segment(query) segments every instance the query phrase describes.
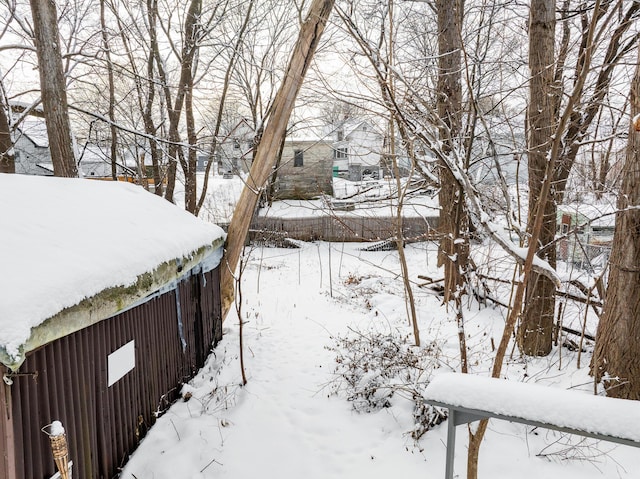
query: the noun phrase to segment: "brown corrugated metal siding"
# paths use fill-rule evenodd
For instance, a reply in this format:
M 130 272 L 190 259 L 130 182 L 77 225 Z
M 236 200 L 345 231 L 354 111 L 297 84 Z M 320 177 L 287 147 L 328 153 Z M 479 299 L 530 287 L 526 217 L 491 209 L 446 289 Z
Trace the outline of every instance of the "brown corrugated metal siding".
M 191 378 L 203 364 L 212 347 L 222 337 L 222 328 L 219 289 L 219 268 L 204 274 L 195 274 L 179 283 L 177 290 L 171 290 L 127 311 L 51 343 L 28 355 L 18 374 L 12 377 L 13 385 L 1 384 L 0 407 L 6 402 L 0 422 L 0 445 L 3 451 L 11 451 L 11 444 L 15 445 L 15 460 L 5 453 L 0 469 L 3 477 L 12 477 L 10 467 L 15 463 L 16 479 L 43 479 L 56 473 L 48 438 L 40 429 L 55 420 L 61 420 L 66 429 L 75 479 L 112 478 L 117 474 L 146 431 L 154 423 L 157 413 L 165 410 L 178 397 L 181 384 Z M 107 356 L 132 340 L 135 341 L 135 368 L 110 387 L 108 383 Z

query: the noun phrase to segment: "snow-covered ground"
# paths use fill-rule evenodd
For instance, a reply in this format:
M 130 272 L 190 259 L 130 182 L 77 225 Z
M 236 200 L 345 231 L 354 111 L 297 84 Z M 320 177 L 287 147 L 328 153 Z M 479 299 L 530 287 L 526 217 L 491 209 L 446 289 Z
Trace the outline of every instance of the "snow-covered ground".
M 254 248 L 246 253 L 238 311 L 231 311 L 224 325 L 225 335 L 199 374 L 183 389 L 188 400 L 177 402 L 153 426 L 120 476 L 127 479 L 221 478 L 248 479 L 259 477 L 286 479 L 423 477 L 444 478 L 446 423 L 436 426 L 415 440 L 411 433 L 417 430 L 412 392 L 421 390 L 432 375 L 459 369 L 457 327 L 452 311 L 447 312 L 436 293 L 419 285 L 418 274 L 437 277 L 434 245 L 426 242 L 408 246 L 407 254 L 416 296 L 422 347 L 413 348 L 396 252 L 360 252 L 360 244 L 305 243 L 301 249 Z M 559 477 L 566 479 L 636 478 L 640 469 L 640 450 L 500 421 L 492 421 L 480 452 L 479 477 L 533 479 Z M 515 350 L 503 370 L 510 379 L 589 392 L 594 388 L 588 370 L 591 345 L 587 345 L 577 368 L 578 353 L 557 347 L 549 358 L 523 360 Z M 506 312 L 498 307 L 480 307 L 471 300 L 464 312 L 471 373 L 487 375 L 492 357 L 492 339 L 498 344 Z M 370 352 L 387 354 L 386 360 L 409 357 L 422 369 L 399 369 L 394 378 L 387 378 L 379 363 L 363 360 L 366 345 L 371 344 Z M 467 434 L 459 427 L 455 474 L 465 478 Z M 243 319 L 244 362 L 248 383 L 243 387 L 239 358 L 239 318 Z M 357 377 L 357 386 L 376 385 L 369 398 L 348 388 L 345 379 Z M 397 355 L 384 347 L 390 337 L 398 347 Z M 367 369 L 361 377 L 354 374 L 356 367 Z M 372 407 L 376 400 L 387 407 Z
M 344 211 L 330 208 L 327 198 L 310 200 L 290 200 L 274 202 L 271 206 L 259 209 L 259 214 L 265 216 L 299 218 L 317 216 L 319 213 L 342 216 L 362 215 L 372 217 L 395 215 L 395 210 L 391 207 L 388 199 L 395 186 L 393 181 L 385 180 L 362 182 L 353 182 L 334 177 L 333 181 L 334 195 L 333 200 L 353 206 L 354 210 Z M 227 224 L 231 221 L 235 205 L 244 185 L 243 178 L 236 176 L 228 178 L 218 175 L 210 175 L 208 193 L 199 216 L 204 220 L 217 224 Z M 406 216 L 432 217 L 438 215 L 438 203 L 436 194 L 412 194 L 405 197 L 403 211 Z M 184 203 L 184 186 L 179 183 L 176 185 L 175 198 L 179 205 Z M 199 174 L 197 182 L 198 188 L 202 188 L 203 174 Z

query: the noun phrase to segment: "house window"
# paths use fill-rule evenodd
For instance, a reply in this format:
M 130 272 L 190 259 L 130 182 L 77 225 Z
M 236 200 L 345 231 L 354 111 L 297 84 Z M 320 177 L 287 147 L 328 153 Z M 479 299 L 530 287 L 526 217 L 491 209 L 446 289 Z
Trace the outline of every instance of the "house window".
M 334 159 L 337 160 L 346 160 L 347 158 L 347 149 L 346 147 L 344 148 L 338 148 L 334 149 Z
M 303 165 L 303 150 L 294 150 L 294 167 L 302 167 Z
M 337 132 L 337 141 L 343 141 L 344 139 L 344 133 L 343 129 L 339 129 Z

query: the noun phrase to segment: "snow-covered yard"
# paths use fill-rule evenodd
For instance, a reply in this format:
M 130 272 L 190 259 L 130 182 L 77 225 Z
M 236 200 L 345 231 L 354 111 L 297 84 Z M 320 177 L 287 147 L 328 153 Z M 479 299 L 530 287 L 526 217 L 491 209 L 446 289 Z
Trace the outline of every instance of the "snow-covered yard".
M 412 348 L 396 252 L 364 252 L 358 244 L 318 243 L 305 243 L 301 249 L 255 248 L 248 252 L 242 277 L 240 316 L 244 322 L 244 360 L 248 383 L 241 387 L 238 314 L 233 310 L 225 321 L 225 336 L 200 373 L 183 391 L 188 400 L 176 403 L 157 421 L 123 471 L 123 479 L 277 477 L 282 479 L 423 477 L 444 478 L 446 423 L 434 427 L 416 440 L 411 433 L 418 430 L 411 392 L 421 389 L 433 374 L 459 369 L 457 327 L 451 310 L 448 314 L 436 294 L 414 283 L 423 348 Z M 500 421 L 491 422 L 480 453 L 480 477 L 532 479 L 558 477 L 565 479 L 633 478 L 640 469 L 640 450 Z M 590 392 L 594 389 L 588 371 L 590 345 L 578 370 L 576 353 L 560 347 L 549 358 L 521 360 L 516 350 L 503 370 L 510 379 Z M 487 376 L 492 356 L 491 338 L 499 342 L 505 312 L 499 308 L 483 307 L 471 302 L 465 314 L 471 372 Z M 420 373 L 406 371 L 388 379 L 378 364 L 363 362 L 363 349 L 345 350 L 346 343 L 379 352 L 380 344 L 390 337 L 423 368 Z M 436 276 L 435 245 L 421 242 L 406 248 L 413 281 L 420 274 Z M 348 388 L 343 378 L 349 377 L 349 365 L 371 368 L 357 380 L 358 385 L 379 385 L 372 398 L 389 407 L 372 408 L 373 400 Z M 465 478 L 467 434 L 459 426 L 455 474 Z

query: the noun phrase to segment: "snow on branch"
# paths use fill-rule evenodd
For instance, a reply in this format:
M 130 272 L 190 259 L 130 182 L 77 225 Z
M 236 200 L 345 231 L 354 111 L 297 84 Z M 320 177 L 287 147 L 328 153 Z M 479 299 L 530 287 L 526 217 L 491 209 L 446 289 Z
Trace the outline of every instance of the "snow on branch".
M 339 15 L 369 61 L 382 88 L 386 89 L 385 104 L 397 122 L 401 124 L 411 136 L 422 141 L 435 156 L 451 173 L 465 194 L 470 220 L 477 231 L 481 231 L 499 245 L 520 264 L 524 264 L 527 256 L 527 248 L 519 247 L 500 233 L 500 228 L 491 222 L 489 214 L 483 209 L 477 189 L 467 173 L 462 167 L 464 155 L 456 146 L 446 153 L 438 132 L 450 130 L 446 124 L 426 102 L 422 101 L 422 97 L 401 74 L 376 53 L 375 46 L 370 43 L 345 12 L 337 8 Z M 389 90 L 386 79 L 388 72 L 392 72 L 397 80 L 406 87 L 411 109 L 403 107 L 398 103 L 394 94 Z M 538 256 L 534 256 L 532 268 L 533 271 L 550 279 L 558 289 L 562 289 L 560 277 L 549 263 Z

